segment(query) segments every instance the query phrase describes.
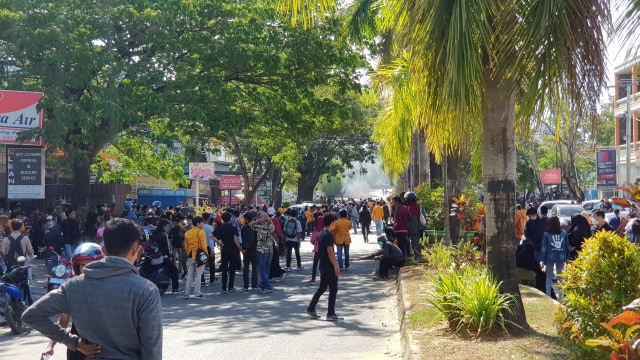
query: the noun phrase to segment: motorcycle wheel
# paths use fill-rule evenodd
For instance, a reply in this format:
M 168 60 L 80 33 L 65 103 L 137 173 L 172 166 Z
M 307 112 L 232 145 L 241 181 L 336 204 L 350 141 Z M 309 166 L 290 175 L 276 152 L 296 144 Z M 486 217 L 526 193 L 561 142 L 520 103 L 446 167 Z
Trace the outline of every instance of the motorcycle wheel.
M 18 299 L 12 298 L 10 302 L 4 315 L 7 322 L 12 331 L 16 334 L 20 334 L 24 329 L 22 318 L 22 314 L 24 310 L 24 306 Z

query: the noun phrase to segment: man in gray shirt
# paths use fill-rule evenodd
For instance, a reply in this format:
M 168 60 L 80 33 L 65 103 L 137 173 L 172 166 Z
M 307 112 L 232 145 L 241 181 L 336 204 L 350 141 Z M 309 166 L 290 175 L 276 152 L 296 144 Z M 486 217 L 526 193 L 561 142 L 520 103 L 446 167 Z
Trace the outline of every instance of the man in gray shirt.
M 84 274 L 71 279 L 59 288 L 47 294 L 26 310 L 23 316 L 23 321 L 52 340 L 63 344 L 73 350 L 79 350 L 96 359 L 162 359 L 162 310 L 159 291 L 153 283 L 140 276 L 134 264 L 141 254 L 142 248 L 138 243 L 140 233 L 134 221 L 120 218 L 111 221 L 105 226 L 103 251 L 107 256 L 103 259 L 86 265 L 83 270 Z M 71 333 L 52 322 L 49 318 L 63 313 L 71 315 L 77 335 Z M 99 346 L 91 348 L 86 344 L 95 344 Z

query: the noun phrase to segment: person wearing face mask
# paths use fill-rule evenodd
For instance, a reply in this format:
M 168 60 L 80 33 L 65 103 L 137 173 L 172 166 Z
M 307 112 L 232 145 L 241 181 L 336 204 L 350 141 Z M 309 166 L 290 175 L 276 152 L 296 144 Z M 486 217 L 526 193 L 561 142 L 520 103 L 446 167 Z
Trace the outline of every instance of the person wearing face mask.
M 379 260 L 378 269 L 373 273 L 373 281 L 387 280 L 389 271 L 393 266 L 400 267 L 404 266 L 405 262 L 405 258 L 401 249 L 391 242 L 387 241 L 386 236 L 380 236 L 376 239 L 381 248 L 380 252 L 374 257 L 374 260 Z
M 538 216 L 536 208 L 531 208 L 526 211 L 526 213 L 528 220 L 525 226 L 525 239 L 530 240 L 533 245 L 534 249 L 534 256 L 536 261 L 541 261 L 540 254 L 541 248 L 542 238 L 546 229 L 546 224 L 543 219 Z

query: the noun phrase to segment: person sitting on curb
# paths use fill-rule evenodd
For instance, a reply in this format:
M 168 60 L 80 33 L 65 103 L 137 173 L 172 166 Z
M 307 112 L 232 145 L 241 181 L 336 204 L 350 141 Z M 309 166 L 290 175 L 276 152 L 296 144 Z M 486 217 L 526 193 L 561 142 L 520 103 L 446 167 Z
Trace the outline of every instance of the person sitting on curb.
M 374 260 L 379 260 L 380 262 L 378 268 L 373 275 L 373 281 L 388 280 L 388 272 L 393 266 L 400 267 L 404 266 L 405 262 L 405 258 L 400 248 L 391 242 L 388 242 L 386 236 L 380 236 L 376 239 L 381 248 L 381 250 L 374 256 Z

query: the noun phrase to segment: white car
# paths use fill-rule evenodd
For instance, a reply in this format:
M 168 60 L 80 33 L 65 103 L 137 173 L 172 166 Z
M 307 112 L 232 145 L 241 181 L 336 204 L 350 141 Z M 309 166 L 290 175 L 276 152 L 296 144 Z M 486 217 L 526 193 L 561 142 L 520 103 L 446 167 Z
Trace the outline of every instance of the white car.
M 550 212 L 555 205 L 571 205 L 573 201 L 567 200 L 549 200 L 551 201 L 546 201 L 540 204 L 540 206 L 536 209 L 538 209 L 538 213 L 540 216 L 540 209 L 542 206 L 546 206 L 549 212 Z

